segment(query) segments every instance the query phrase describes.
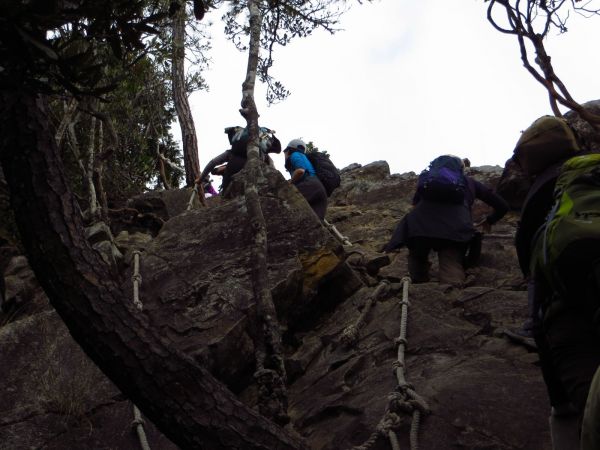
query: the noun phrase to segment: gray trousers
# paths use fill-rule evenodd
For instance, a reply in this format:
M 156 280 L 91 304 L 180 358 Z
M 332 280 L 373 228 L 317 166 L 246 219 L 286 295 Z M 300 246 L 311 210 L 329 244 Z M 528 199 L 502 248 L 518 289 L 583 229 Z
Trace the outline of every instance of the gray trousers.
M 433 250 L 438 253 L 439 269 L 439 282 L 450 284 L 454 286 L 460 286 L 465 282 L 464 259 L 467 244 L 438 238 L 414 237 L 409 239 L 407 246 L 409 250 L 408 261 L 408 267 L 411 279 L 415 283 L 420 283 L 429 281 L 429 272 L 430 268 L 429 253 Z

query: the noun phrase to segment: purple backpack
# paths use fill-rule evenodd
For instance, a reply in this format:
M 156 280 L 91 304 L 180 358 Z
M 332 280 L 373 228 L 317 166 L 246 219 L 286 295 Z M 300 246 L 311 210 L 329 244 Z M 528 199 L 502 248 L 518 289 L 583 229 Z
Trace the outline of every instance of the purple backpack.
M 463 172 L 463 165 L 461 160 L 457 157 L 449 155 L 442 155 L 433 160 L 430 164 L 428 169 L 424 170 L 419 176 L 417 184 L 417 193 L 421 198 L 426 200 L 444 203 L 460 203 L 464 202 L 467 186 L 467 182 Z

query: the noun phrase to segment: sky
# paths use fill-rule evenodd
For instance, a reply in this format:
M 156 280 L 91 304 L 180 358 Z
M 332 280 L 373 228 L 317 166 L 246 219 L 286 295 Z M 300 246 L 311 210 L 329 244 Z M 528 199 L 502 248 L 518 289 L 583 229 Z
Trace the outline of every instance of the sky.
M 497 32 L 486 19 L 487 4 L 482 0 L 375 0 L 371 3 L 356 4 L 342 18 L 340 26 L 344 30 L 332 35 L 321 31 L 276 50 L 272 74 L 291 91 L 291 96 L 279 104 L 267 106 L 264 87 L 257 82 L 255 98 L 260 116 L 258 124 L 274 129 L 283 146 L 296 137 L 312 142 L 321 150 L 327 150 L 336 166 L 342 168 L 352 163 L 366 164 L 380 160 L 387 160 L 392 173 L 421 172 L 437 155 L 450 153 L 469 158 L 474 166 L 503 165 L 510 156 L 521 131 L 538 117 L 551 112 L 546 91 L 522 66 L 516 37 Z M 197 132 L 200 166 L 229 147 L 224 127 L 246 124 L 238 112 L 248 56 L 236 50 L 232 43 L 224 39 L 220 12 L 212 11 L 206 16 L 215 23 L 209 31 L 212 37 L 211 68 L 204 74 L 210 88 L 191 95 L 190 102 Z M 600 18 L 570 17 L 568 34 L 551 34 L 545 44 L 556 71 L 576 100 L 582 103 L 600 98 L 600 61 L 595 50 L 600 39 Z M 283 154 L 274 156 L 277 167 L 283 172 Z M 177 138 L 180 132 L 176 125 L 172 130 Z

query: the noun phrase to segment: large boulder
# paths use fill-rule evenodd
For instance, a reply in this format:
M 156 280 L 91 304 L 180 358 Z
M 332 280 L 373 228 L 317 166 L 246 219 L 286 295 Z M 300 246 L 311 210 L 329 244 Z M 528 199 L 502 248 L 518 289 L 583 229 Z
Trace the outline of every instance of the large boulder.
M 245 197 L 240 195 L 221 205 L 207 209 L 202 208 L 184 212 L 168 221 L 157 236 L 146 248 L 141 257 L 142 288 L 140 295 L 144 308 L 159 333 L 170 338 L 181 350 L 197 359 L 236 391 L 250 382 L 254 362 L 253 339 L 255 332 L 252 249 L 254 244 L 252 218 L 248 215 Z M 267 176 L 259 187 L 260 200 L 268 232 L 268 282 L 281 324 L 291 330 L 325 308 L 332 308 L 361 286 L 361 282 L 344 261 L 345 256 L 342 246 L 324 227 L 297 190 L 283 179 L 279 172 L 266 168 Z M 328 295 L 331 290 L 337 291 L 335 296 Z M 234 183 L 232 192 L 239 188 Z

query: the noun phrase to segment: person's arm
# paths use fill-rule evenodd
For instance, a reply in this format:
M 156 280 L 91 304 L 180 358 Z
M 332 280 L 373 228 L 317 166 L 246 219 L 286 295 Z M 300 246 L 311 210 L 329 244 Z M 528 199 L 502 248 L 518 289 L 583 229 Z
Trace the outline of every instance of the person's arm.
M 229 161 L 230 155 L 232 153 L 228 150 L 212 159 L 205 167 L 200 176 L 198 181 L 204 180 L 213 169 L 217 166 L 225 163 Z
M 304 166 L 304 159 L 306 158 L 303 154 L 295 153 L 297 152 L 291 154 L 289 158 L 290 166 L 288 170 L 291 174 L 291 178 L 290 182 L 294 184 L 300 181 L 304 178 L 306 170 L 303 166 Z
M 490 225 L 492 225 L 499 221 L 509 210 L 509 205 L 503 198 L 481 183 L 475 180 L 474 179 L 475 193 L 475 197 L 483 201 L 494 209 L 494 211 L 486 217 L 486 222 Z
M 303 177 L 305 173 L 305 169 L 301 168 L 296 168 L 291 175 L 291 182 L 294 183 L 295 183 L 301 180 Z

